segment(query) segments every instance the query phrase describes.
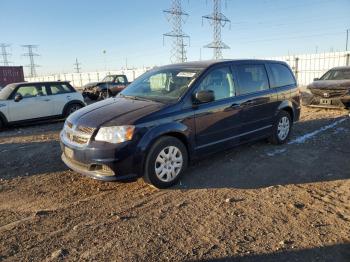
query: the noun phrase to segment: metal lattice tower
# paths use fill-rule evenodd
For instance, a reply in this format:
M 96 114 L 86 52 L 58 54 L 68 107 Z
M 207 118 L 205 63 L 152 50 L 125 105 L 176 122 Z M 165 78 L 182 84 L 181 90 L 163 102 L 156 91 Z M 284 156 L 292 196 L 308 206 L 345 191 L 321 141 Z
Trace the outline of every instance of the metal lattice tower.
M 76 58 L 76 62 L 74 64 L 75 67 L 74 68 L 76 72 L 76 73 L 80 73 L 81 67 L 80 68 L 81 63 L 78 62 L 78 58 Z
M 6 48 L 11 46 L 8 44 L 2 43 L 0 44 L 1 50 L 1 51 L 0 55 L 2 56 L 2 60 L 1 63 L 5 66 L 9 66 L 10 62 L 9 62 L 8 58 L 11 54 L 7 52 Z
M 172 27 L 172 31 L 163 35 L 163 38 L 168 37 L 173 38 L 171 54 L 171 60 L 173 63 L 180 62 L 184 62 L 187 60 L 186 53 L 186 45 L 187 47 L 186 41 L 189 41 L 189 36 L 182 31 L 182 26 L 185 22 L 185 18 L 189 15 L 183 11 L 181 4 L 181 0 L 172 0 L 172 5 L 171 9 L 162 11 L 167 14 L 167 20 L 171 23 Z
M 221 28 L 225 26 L 226 24 L 232 22 L 222 13 L 221 12 L 221 0 L 213 0 L 214 8 L 214 10 L 212 14 L 208 15 L 202 17 L 202 19 L 206 19 L 209 20 L 210 25 L 213 26 L 213 42 L 203 47 L 208 48 L 212 48 L 214 53 L 214 59 L 219 59 L 223 58 L 222 51 L 222 49 L 229 49 L 230 47 L 223 42 L 221 36 Z
M 30 76 L 32 77 L 36 77 L 37 75 L 36 68 L 40 66 L 38 65 L 36 65 L 34 61 L 34 57 L 40 56 L 39 55 L 39 54 L 32 52 L 39 46 L 35 45 L 23 45 L 21 46 L 28 49 L 28 52 L 23 54 L 23 56 L 29 57 L 29 60 L 30 64 L 26 66 L 30 68 Z

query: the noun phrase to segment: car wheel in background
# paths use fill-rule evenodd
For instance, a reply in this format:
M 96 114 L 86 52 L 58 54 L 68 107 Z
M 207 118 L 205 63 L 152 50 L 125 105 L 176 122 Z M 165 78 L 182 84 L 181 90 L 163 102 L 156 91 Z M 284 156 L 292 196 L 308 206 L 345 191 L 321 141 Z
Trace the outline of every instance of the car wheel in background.
M 168 136 L 165 136 L 158 139 L 152 146 L 146 158 L 144 180 L 145 182 L 154 186 L 158 188 L 166 188 L 171 186 L 177 183 L 187 166 L 188 162 L 188 154 L 187 150 L 185 146 L 181 141 L 176 138 Z
M 273 144 L 284 144 L 288 140 L 292 126 L 292 124 L 291 117 L 289 113 L 285 111 L 281 111 L 276 118 L 276 120 L 273 126 L 272 134 L 269 139 L 269 141 Z
M 106 99 L 112 96 L 111 95 L 111 94 L 109 90 L 102 90 L 100 94 L 101 101 L 102 100 Z
M 97 95 L 88 94 L 87 96 L 90 100 L 95 101 L 99 98 L 98 97 Z
M 69 115 L 82 108 L 82 105 L 78 104 L 73 104 L 69 105 L 66 109 L 65 113 L 65 117 L 68 117 Z

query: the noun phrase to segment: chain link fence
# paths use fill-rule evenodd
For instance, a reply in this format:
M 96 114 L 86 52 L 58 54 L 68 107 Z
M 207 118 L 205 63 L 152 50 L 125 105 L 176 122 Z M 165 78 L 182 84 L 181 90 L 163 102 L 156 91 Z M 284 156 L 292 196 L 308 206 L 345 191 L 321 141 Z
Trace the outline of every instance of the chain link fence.
M 345 66 L 350 66 L 350 52 L 331 52 L 327 53 L 311 54 L 296 55 L 292 55 L 277 57 L 272 57 L 267 59 L 284 61 L 287 62 L 294 72 L 295 75 L 300 86 L 305 86 L 311 83 L 314 78 L 318 78 L 322 76 L 325 72 L 334 67 Z

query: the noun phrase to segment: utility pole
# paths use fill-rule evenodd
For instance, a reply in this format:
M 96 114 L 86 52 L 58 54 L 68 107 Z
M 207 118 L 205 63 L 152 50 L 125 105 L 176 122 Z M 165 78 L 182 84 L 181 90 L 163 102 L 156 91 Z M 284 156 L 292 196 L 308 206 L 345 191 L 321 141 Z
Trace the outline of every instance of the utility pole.
M 8 58 L 11 54 L 7 52 L 7 48 L 11 46 L 8 44 L 2 43 L 0 44 L 1 50 L 0 56 L 1 55 L 3 60 L 1 61 L 4 66 L 9 66 L 10 62 L 9 63 Z
M 30 64 L 26 66 L 30 68 L 30 77 L 36 77 L 37 75 L 36 68 L 40 66 L 38 65 L 36 65 L 34 59 L 34 57 L 36 57 L 40 55 L 36 53 L 34 53 L 34 49 L 37 49 L 38 46 L 36 45 L 23 45 L 21 46 L 25 48 L 29 51 L 28 52 L 23 54 L 23 56 L 29 57 L 29 60 Z
M 213 13 L 209 15 L 203 16 L 202 19 L 206 19 L 209 20 L 210 25 L 213 26 L 213 42 L 203 47 L 208 48 L 212 48 L 213 50 L 213 55 L 214 59 L 219 59 L 223 58 L 222 51 L 222 49 L 229 49 L 230 47 L 223 42 L 221 36 L 221 28 L 226 26 L 226 24 L 232 22 L 222 13 L 221 12 L 221 0 L 213 0 Z
M 348 47 L 349 37 L 349 33 L 350 29 L 347 29 L 346 34 L 346 49 L 344 50 L 348 51 Z
M 187 38 L 189 42 L 189 36 L 182 31 L 182 26 L 185 22 L 185 18 L 189 15 L 183 11 L 181 4 L 181 0 L 172 0 L 172 5 L 169 10 L 165 10 L 162 12 L 166 13 L 168 21 L 172 24 L 172 29 L 169 33 L 163 34 L 163 43 L 164 41 L 164 37 L 169 37 L 173 39 L 172 45 L 171 56 L 170 60 L 174 63 L 179 62 L 184 62 L 187 60 L 185 47 L 187 46 L 185 43 Z
M 78 58 L 76 58 L 76 62 L 74 64 L 75 67 L 74 68 L 76 73 L 80 73 L 81 69 L 80 65 L 82 64 L 78 62 Z

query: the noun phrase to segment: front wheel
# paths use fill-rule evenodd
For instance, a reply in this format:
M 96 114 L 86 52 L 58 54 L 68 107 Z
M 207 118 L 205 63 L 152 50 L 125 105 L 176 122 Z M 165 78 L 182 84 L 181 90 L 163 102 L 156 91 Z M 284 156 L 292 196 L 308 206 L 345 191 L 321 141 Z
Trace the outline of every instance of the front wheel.
M 269 141 L 273 144 L 284 144 L 288 140 L 290 133 L 292 125 L 291 117 L 289 113 L 285 111 L 281 111 L 276 118 L 276 120 L 273 126 L 272 135 L 270 136 Z
M 112 96 L 111 92 L 108 90 L 102 90 L 100 94 L 101 101 L 102 100 L 104 100 Z
M 68 117 L 69 115 L 82 108 L 83 107 L 79 104 L 72 104 L 68 106 L 65 112 L 65 117 Z
M 168 136 L 166 136 L 158 139 L 153 145 L 148 154 L 146 159 L 145 168 L 144 181 L 158 188 L 166 188 L 171 186 L 177 183 L 187 166 L 188 162 L 188 154 L 187 150 L 185 146 L 181 141 L 176 138 Z

